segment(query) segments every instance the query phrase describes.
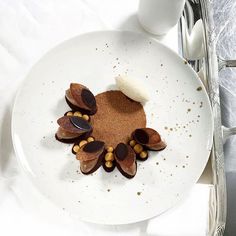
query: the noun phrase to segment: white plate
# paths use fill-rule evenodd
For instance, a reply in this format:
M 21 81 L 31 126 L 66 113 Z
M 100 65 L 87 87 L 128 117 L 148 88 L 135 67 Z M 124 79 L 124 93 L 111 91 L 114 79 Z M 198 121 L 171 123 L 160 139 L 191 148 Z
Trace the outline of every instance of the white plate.
M 194 185 L 201 174 L 207 162 L 212 144 L 212 118 L 210 104 L 205 89 L 194 71 L 176 54 L 155 40 L 136 33 L 107 31 L 91 33 L 79 36 L 63 43 L 46 54 L 31 70 L 17 96 L 13 112 L 12 125 L 12 132 L 14 147 L 21 165 L 28 174 L 39 191 L 62 209 L 83 220 L 96 223 L 109 224 L 125 224 L 144 220 L 160 214 L 176 204 Z M 86 85 L 96 94 L 112 88 L 114 84 L 114 77 L 119 74 L 123 74 L 145 80 L 153 90 L 152 99 L 145 107 L 148 126 L 157 129 L 169 146 L 162 152 L 152 152 L 147 162 L 139 162 L 137 175 L 131 180 L 125 178 L 116 170 L 111 173 L 107 173 L 101 168 L 92 175 L 86 176 L 78 173 L 79 163 L 71 152 L 71 145 L 62 144 L 55 140 L 54 135 L 58 127 L 56 121 L 61 116 L 69 109 L 64 99 L 64 92 L 72 81 Z M 202 91 L 196 90 L 201 86 Z

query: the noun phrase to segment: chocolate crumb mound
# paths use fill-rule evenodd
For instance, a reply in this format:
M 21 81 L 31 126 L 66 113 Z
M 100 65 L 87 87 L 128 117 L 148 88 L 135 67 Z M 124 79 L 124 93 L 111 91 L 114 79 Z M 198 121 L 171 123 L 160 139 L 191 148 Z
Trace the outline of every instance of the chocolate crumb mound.
M 130 138 L 131 133 L 137 128 L 146 127 L 146 116 L 142 105 L 138 102 L 132 100 L 119 91 L 106 91 L 95 96 L 98 108 L 97 113 L 93 116 L 91 116 L 91 123 L 93 127 L 93 135 L 96 140 L 100 140 L 106 143 L 107 146 L 116 147 L 118 143 L 122 142 L 127 143 Z

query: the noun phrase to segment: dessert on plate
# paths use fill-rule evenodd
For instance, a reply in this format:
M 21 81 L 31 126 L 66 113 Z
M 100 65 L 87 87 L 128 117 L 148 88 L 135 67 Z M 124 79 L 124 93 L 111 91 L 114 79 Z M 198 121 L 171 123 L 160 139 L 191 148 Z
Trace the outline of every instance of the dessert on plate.
M 116 83 L 119 90 L 106 91 L 95 96 L 86 86 L 76 83 L 71 83 L 69 88 L 65 93 L 65 99 L 71 110 L 67 112 L 57 120 L 59 127 L 55 136 L 57 140 L 66 143 L 73 143 L 72 153 L 76 155 L 76 159 L 80 162 L 80 169 L 83 174 L 90 174 L 94 172 L 102 166 L 105 171 L 110 172 L 117 168 L 124 177 L 129 178 L 133 178 L 137 172 L 137 161 L 143 161 L 148 160 L 148 151 L 160 151 L 166 148 L 166 144 L 161 138 L 160 134 L 155 130 L 146 126 L 146 115 L 142 104 L 149 100 L 148 90 L 145 85 L 134 80 L 129 80 L 129 78 L 120 76 L 116 78 Z M 131 87 L 134 82 L 135 86 Z

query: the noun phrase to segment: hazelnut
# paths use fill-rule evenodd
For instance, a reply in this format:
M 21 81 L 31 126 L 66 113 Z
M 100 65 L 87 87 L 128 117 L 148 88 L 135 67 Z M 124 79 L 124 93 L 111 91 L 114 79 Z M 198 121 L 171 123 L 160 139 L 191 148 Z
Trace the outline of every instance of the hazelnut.
M 144 159 L 147 158 L 148 154 L 147 151 L 142 151 L 139 155 L 140 157 Z
M 88 137 L 87 140 L 87 142 L 93 142 L 95 139 L 92 137 Z
M 66 116 L 73 116 L 73 112 L 68 112 L 67 111 Z
M 108 147 L 107 150 L 107 152 L 111 152 L 112 153 L 114 149 L 112 148 L 114 147 Z
M 82 117 L 82 113 L 78 111 L 76 111 L 75 113 L 74 111 L 74 116 Z
M 73 151 L 76 153 L 80 150 L 80 146 L 78 145 L 74 145 L 73 147 Z
M 81 142 L 80 140 L 79 147 L 81 147 L 88 143 L 86 140 L 82 140 Z
M 114 156 L 113 153 L 109 152 L 107 154 L 106 152 L 105 159 L 108 163 L 108 161 L 113 161 L 114 160 Z
M 107 161 L 106 160 L 105 165 L 107 168 L 112 168 L 113 167 L 113 163 L 111 161 Z
M 87 121 L 89 121 L 89 116 L 85 114 L 81 116 L 83 117 L 82 118 Z
M 133 148 L 136 154 L 137 153 L 138 154 L 142 152 L 143 150 L 143 146 L 139 144 L 136 144 Z
M 129 143 L 130 146 L 133 147 L 135 146 L 136 142 L 135 140 L 131 140 Z

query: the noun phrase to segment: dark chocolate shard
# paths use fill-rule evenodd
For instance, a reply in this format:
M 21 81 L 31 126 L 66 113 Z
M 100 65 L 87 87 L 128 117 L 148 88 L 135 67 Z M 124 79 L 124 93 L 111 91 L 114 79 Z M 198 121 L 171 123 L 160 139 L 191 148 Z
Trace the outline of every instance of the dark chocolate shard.
M 87 89 L 83 89 L 81 93 L 81 96 L 84 103 L 92 110 L 96 109 L 96 101 L 94 96 L 91 92 L 91 91 Z
M 162 140 L 160 134 L 155 130 L 151 128 L 144 128 L 140 129 L 136 129 L 133 133 L 132 135 L 135 141 L 150 150 L 154 150 L 157 151 L 162 150 L 167 146 L 165 142 L 163 141 Z
M 92 142 L 91 142 L 85 145 L 86 146 L 82 149 L 86 152 L 89 153 L 95 153 L 102 149 L 104 149 L 104 147 L 105 143 L 101 141 L 94 141 Z
M 115 158 L 117 165 L 117 167 L 121 173 L 123 175 L 128 178 L 133 178 L 136 174 L 137 170 L 136 155 L 134 151 L 130 146 L 123 143 L 119 143 L 121 144 L 118 144 L 115 150 Z M 126 148 L 124 146 L 125 144 Z M 118 153 L 118 157 L 117 155 Z
M 144 129 L 136 129 L 134 133 L 135 140 L 139 143 L 143 145 L 147 144 L 149 140 L 149 137 L 147 133 Z
M 82 117 L 74 116 L 70 116 L 70 120 L 73 125 L 77 128 L 84 131 L 84 132 L 88 132 L 92 130 L 92 128 L 90 124 L 84 119 Z
M 127 157 L 128 151 L 128 147 L 127 145 L 123 143 L 119 143 L 116 148 L 115 150 L 115 154 L 118 159 L 122 161 L 123 160 Z

